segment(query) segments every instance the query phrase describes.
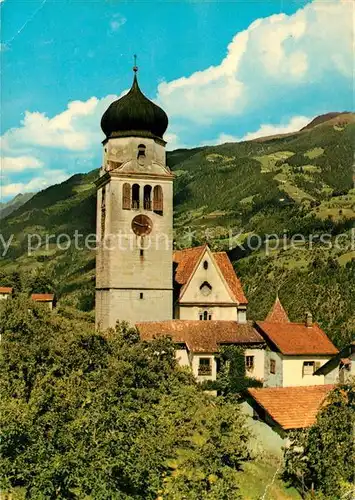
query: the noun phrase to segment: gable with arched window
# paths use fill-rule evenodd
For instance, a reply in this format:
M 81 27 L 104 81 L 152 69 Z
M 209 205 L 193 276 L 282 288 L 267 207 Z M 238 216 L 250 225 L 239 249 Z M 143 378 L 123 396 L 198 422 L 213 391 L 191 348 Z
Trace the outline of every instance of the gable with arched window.
M 130 210 L 131 208 L 131 187 L 129 183 L 124 183 L 122 189 L 122 208 L 125 210 Z
M 157 184 L 154 188 L 153 193 L 153 211 L 159 215 L 163 215 L 163 191 L 161 186 Z

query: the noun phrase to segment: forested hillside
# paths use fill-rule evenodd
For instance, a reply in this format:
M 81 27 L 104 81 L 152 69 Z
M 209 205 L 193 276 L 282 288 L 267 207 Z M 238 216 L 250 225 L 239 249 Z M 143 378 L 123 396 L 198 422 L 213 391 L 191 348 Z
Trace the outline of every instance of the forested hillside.
M 309 309 L 338 345 L 344 344 L 355 335 L 355 236 L 351 236 L 355 223 L 355 192 L 353 184 L 353 153 L 355 137 L 355 115 L 350 113 L 332 113 L 318 118 L 298 133 L 239 143 L 229 143 L 217 146 L 175 151 L 168 154 L 168 163 L 176 175 L 174 217 L 176 246 L 186 246 L 207 241 L 213 248 L 227 250 L 241 278 L 250 303 L 249 316 L 255 319 L 263 318 L 274 299 L 277 289 L 293 320 L 303 320 L 304 310 Z M 76 175 L 64 183 L 49 188 L 37 194 L 2 222 L 1 232 L 6 242 L 14 234 L 8 253 L 0 261 L 0 279 L 2 285 L 13 284 L 19 291 L 34 282 L 55 289 L 60 301 L 85 310 L 93 309 L 94 302 L 95 255 L 91 250 L 60 250 L 54 243 L 55 237 L 46 243 L 46 235 L 68 234 L 74 238 L 75 231 L 85 235 L 95 232 L 95 189 L 93 183 L 98 171 L 87 174 Z M 35 233 L 42 236 L 41 246 L 28 256 L 28 236 Z M 35 248 L 37 239 L 31 238 Z

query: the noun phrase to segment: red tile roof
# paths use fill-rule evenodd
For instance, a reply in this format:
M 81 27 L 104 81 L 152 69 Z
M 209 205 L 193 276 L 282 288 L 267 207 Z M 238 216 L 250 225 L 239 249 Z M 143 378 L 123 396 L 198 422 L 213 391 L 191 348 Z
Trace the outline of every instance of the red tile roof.
M 209 247 L 206 245 L 174 251 L 173 260 L 177 265 L 175 273 L 175 281 L 181 285 L 186 285 L 190 278 L 196 266 L 202 257 L 203 253 Z M 212 253 L 213 257 L 223 276 L 235 301 L 241 304 L 246 304 L 248 303 L 243 291 L 241 284 L 237 276 L 226 252 L 215 252 L 217 253 Z
M 156 337 L 165 336 L 170 336 L 175 343 L 184 343 L 190 351 L 211 353 L 219 351 L 219 344 L 258 344 L 263 345 L 264 341 L 260 334 L 254 329 L 251 323 L 242 324 L 234 321 L 209 321 L 187 320 L 169 320 L 158 322 L 149 322 L 137 323 L 136 326 L 142 340 L 151 340 Z
M 248 389 L 249 395 L 256 401 L 257 405 L 263 408 L 271 417 L 271 418 L 285 430 L 309 427 L 315 423 L 317 414 L 324 400 L 328 394 L 334 387 L 334 385 L 320 385 L 316 386 L 277 387 L 270 388 Z
M 289 322 L 289 319 L 287 314 L 279 299 L 277 295 L 275 302 L 268 315 L 265 321 L 270 322 L 278 323 L 282 323 Z
M 220 252 L 216 253 L 213 253 L 213 257 L 214 257 L 232 293 L 234 298 L 238 303 L 243 304 L 247 304 L 248 302 L 244 294 L 240 281 L 236 275 L 235 271 L 229 258 L 226 252 Z
M 304 323 L 274 323 L 266 321 L 262 322 L 257 322 L 256 325 L 262 336 L 272 342 L 283 355 L 330 355 L 337 354 L 338 351 L 322 329 L 315 323 L 311 327 L 307 327 Z
M 13 290 L 13 288 L 9 287 L 0 287 L 0 294 L 12 294 Z
M 54 300 L 54 294 L 32 294 L 31 297 L 31 299 L 39 302 L 50 302 Z
M 181 250 L 178 250 L 173 253 L 173 261 L 178 264 L 175 274 L 175 280 L 178 284 L 182 285 L 186 284 L 201 257 L 207 245 L 202 246 L 194 247 Z

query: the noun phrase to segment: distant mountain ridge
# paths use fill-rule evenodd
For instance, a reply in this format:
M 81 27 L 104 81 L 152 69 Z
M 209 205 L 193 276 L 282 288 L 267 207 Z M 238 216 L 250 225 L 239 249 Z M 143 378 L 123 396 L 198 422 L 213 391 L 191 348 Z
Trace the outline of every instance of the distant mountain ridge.
M 13 198 L 7 202 L 1 203 L 0 204 L 0 219 L 2 219 L 8 216 L 13 212 L 26 203 L 33 197 L 35 193 L 24 193 L 26 194 L 19 193 Z

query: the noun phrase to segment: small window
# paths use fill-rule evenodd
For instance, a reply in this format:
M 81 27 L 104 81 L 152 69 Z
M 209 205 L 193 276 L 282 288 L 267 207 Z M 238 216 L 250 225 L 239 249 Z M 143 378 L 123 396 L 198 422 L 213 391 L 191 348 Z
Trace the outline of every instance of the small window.
M 198 373 L 199 376 L 208 376 L 212 375 L 212 367 L 211 358 L 199 358 L 199 362 Z
M 208 268 L 208 262 L 206 259 L 203 263 L 203 267 L 206 271 Z
M 315 370 L 315 363 L 312 361 L 307 361 L 303 363 L 303 376 L 312 375 L 314 375 L 313 374 Z
M 143 205 L 145 210 L 151 210 L 152 208 L 151 196 L 152 188 L 150 185 L 145 185 L 144 188 L 144 205 Z
M 144 257 L 144 249 L 140 249 L 140 257 Z
M 141 160 L 145 158 L 146 154 L 146 146 L 143 144 L 139 144 L 138 147 L 137 160 L 141 159 Z
M 249 371 L 253 371 L 254 367 L 254 356 L 246 356 L 245 360 L 246 370 Z
M 210 313 L 206 310 L 207 311 L 200 312 L 199 315 L 199 319 L 202 320 L 206 321 L 207 320 L 211 320 L 212 318 L 212 314 Z
M 143 292 L 140 292 L 140 299 L 143 299 L 144 297 L 144 296 Z
M 129 183 L 124 183 L 122 189 L 122 208 L 125 210 L 130 210 L 131 208 L 131 188 Z
M 276 374 L 276 361 L 272 359 L 270 361 L 270 374 Z
M 132 209 L 139 209 L 140 203 L 140 186 L 137 184 L 133 184 L 132 189 Z
M 161 186 L 159 185 L 158 185 L 154 187 L 153 192 L 153 211 L 159 215 L 163 215 L 163 191 Z

